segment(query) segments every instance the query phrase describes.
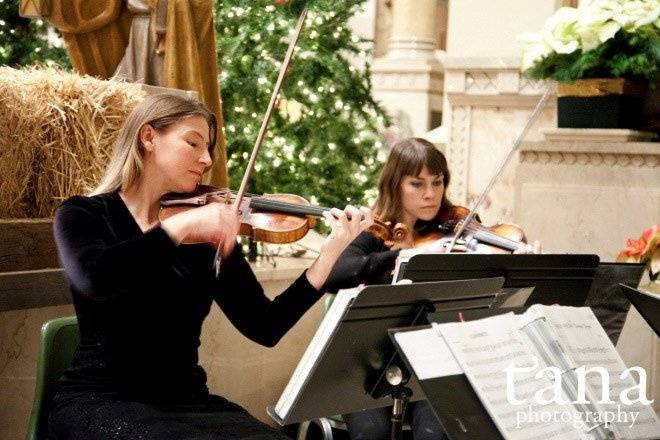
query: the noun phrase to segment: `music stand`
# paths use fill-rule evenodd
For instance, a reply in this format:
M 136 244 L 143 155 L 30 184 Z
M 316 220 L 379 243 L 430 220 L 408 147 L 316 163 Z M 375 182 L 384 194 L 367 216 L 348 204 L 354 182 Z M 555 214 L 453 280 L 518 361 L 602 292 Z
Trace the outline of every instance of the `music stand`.
M 660 296 L 638 290 L 624 284 L 620 284 L 619 287 L 649 325 L 653 329 L 657 336 L 660 336 Z
M 529 305 L 537 303 L 549 305 L 556 304 L 572 306 L 583 306 L 594 278 L 599 259 L 598 255 L 566 254 L 536 254 L 532 255 L 490 254 L 419 254 L 410 258 L 399 271 L 398 280 L 408 279 L 414 282 L 465 279 L 500 276 L 505 278 L 504 287 L 535 287 L 526 304 Z
M 464 310 L 489 307 L 505 279 L 497 277 L 472 280 L 458 280 L 397 285 L 368 286 L 361 291 L 343 312 L 341 319 L 323 345 L 318 358 L 311 360 L 312 364 L 300 385 L 280 408 L 281 398 L 276 407 L 268 407 L 267 412 L 281 425 L 300 422 L 336 414 L 342 414 L 391 405 L 396 386 L 387 394 L 380 385 L 387 365 L 393 365 L 396 351 L 388 336 L 388 329 L 426 323 L 425 312 L 436 310 Z M 409 389 L 411 402 L 426 398 L 416 380 L 402 370 L 400 386 Z M 318 331 L 308 349 L 309 351 L 318 337 Z M 290 380 L 302 379 L 295 374 Z M 302 364 L 296 370 L 305 371 Z M 401 370 L 406 368 L 401 361 Z
M 630 303 L 619 286 L 619 284 L 624 284 L 630 287 L 638 287 L 646 265 L 637 263 L 602 262 L 597 266 L 595 277 L 588 295 L 585 305 L 590 307 L 613 344 L 616 345 L 630 307 Z

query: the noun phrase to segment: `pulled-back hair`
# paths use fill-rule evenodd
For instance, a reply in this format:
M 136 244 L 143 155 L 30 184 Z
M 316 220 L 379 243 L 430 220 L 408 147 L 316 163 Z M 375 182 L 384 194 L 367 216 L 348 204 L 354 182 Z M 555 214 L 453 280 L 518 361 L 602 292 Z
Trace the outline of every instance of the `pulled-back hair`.
M 217 124 L 215 115 L 211 112 L 201 103 L 193 98 L 167 93 L 148 96 L 134 108 L 127 118 L 114 145 L 112 153 L 104 175 L 96 188 L 92 191 L 91 195 L 104 193 L 127 187 L 134 183 L 139 177 L 142 171 L 144 155 L 144 147 L 140 139 L 140 130 L 147 123 L 157 131 L 164 131 L 173 124 L 182 119 L 193 116 L 199 116 L 205 119 L 209 127 L 209 152 L 213 152 L 217 136 Z
M 380 175 L 378 184 L 379 194 L 374 207 L 374 214 L 384 221 L 390 221 L 394 223 L 401 221 L 403 206 L 401 198 L 401 184 L 405 176 L 418 176 L 425 166 L 431 174 L 442 176 L 445 188 L 449 185 L 450 175 L 445 156 L 429 141 L 419 138 L 408 138 L 395 144 Z M 446 190 L 443 196 L 439 216 L 445 210 L 453 206 L 446 196 Z

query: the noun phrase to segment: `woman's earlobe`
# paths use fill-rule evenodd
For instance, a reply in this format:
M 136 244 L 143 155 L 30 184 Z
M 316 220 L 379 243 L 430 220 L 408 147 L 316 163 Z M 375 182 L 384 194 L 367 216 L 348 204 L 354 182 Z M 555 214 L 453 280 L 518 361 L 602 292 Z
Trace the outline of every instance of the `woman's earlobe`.
M 154 146 L 153 143 L 155 132 L 154 128 L 150 124 L 146 124 L 140 128 L 139 134 L 139 138 L 143 147 L 147 151 L 153 151 Z

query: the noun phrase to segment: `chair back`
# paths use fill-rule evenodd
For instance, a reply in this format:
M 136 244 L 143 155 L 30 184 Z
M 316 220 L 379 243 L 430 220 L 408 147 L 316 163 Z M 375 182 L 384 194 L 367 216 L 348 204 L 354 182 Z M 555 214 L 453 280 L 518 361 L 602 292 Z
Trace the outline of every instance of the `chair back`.
M 48 407 L 54 392 L 56 382 L 70 365 L 80 340 L 80 335 L 76 316 L 70 316 L 51 320 L 44 323 L 41 329 L 39 354 L 38 359 L 34 400 L 27 432 L 26 440 L 44 440 L 47 435 Z

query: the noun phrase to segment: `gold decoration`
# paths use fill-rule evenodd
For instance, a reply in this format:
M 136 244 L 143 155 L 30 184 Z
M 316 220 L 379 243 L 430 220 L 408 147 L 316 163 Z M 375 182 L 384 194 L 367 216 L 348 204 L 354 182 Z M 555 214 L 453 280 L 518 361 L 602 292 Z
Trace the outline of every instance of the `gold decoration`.
M 619 95 L 644 96 L 647 88 L 633 81 L 622 78 L 597 78 L 595 79 L 580 79 L 567 84 L 562 83 L 558 84 L 557 97 L 571 96 L 586 97 L 612 95 Z

